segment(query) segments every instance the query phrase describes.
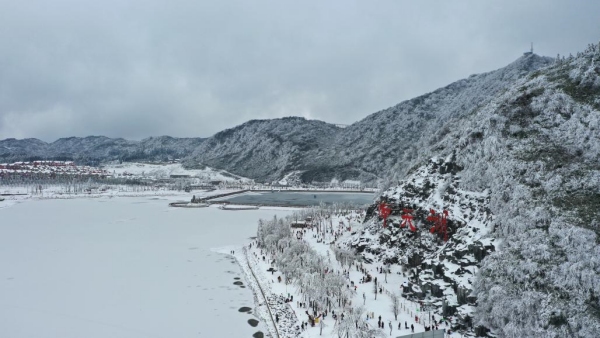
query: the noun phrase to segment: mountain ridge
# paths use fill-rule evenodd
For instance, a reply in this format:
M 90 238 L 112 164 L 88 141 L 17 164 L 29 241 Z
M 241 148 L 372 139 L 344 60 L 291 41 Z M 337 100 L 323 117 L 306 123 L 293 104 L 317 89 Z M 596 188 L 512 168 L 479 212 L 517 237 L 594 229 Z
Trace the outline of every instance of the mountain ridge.
M 552 63 L 551 58 L 530 54 L 519 58 L 507 66 L 490 72 L 472 75 L 441 88 L 374 113 L 344 128 L 324 122 L 296 117 L 265 120 L 251 120 L 238 126 L 221 131 L 210 137 L 182 143 L 178 148 L 153 146 L 154 152 L 144 145 L 145 139 L 139 142 L 95 136 L 96 140 L 91 146 L 86 144 L 89 138 L 62 138 L 48 145 L 26 141 L 30 145 L 17 147 L 18 152 L 2 151 L 5 140 L 0 142 L 0 161 L 31 159 L 70 159 L 97 162 L 108 160 L 149 160 L 182 158 L 186 167 L 192 168 L 207 165 L 260 181 L 269 182 L 278 180 L 291 172 L 299 172 L 299 178 L 305 183 L 351 180 L 359 180 L 373 185 L 382 180 L 390 171 L 407 173 L 404 164 L 419 156 L 418 149 L 426 145 L 425 139 L 432 141 L 427 135 L 448 131 L 444 126 L 449 120 L 473 111 L 490 100 L 517 79 Z M 30 153 L 23 148 L 31 148 Z
M 97 164 L 108 161 L 133 161 L 137 160 L 146 161 L 167 161 L 182 157 L 189 153 L 202 142 L 203 138 L 175 138 L 168 136 L 151 137 L 138 141 L 131 141 L 120 138 L 110 138 L 103 136 L 88 136 L 86 137 L 71 137 L 61 138 L 49 143 L 33 138 L 19 140 L 12 138 L 0 140 L 0 161 L 7 162 L 41 160 L 71 160 L 85 164 Z

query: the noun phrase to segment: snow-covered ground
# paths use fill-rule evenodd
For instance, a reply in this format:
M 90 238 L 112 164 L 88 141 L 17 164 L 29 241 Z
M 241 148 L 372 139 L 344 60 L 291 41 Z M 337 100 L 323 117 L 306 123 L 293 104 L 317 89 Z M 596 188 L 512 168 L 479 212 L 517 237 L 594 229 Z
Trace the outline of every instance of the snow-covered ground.
M 254 300 L 250 289 L 242 288 L 246 283 L 235 260 L 218 252 L 236 251 L 255 234 L 258 219 L 289 214 L 286 210 L 258 210 L 229 212 L 213 207 L 193 209 L 168 207 L 168 201 L 188 200 L 190 194 L 175 196 L 147 196 L 127 198 L 91 198 L 35 200 L 9 200 L 1 202 L 12 206 L 0 209 L 0 337 L 250 337 L 254 332 L 267 330 L 261 322 L 254 328 L 246 322 L 257 317 L 253 314 L 237 311 L 242 307 L 249 307 L 254 313 Z

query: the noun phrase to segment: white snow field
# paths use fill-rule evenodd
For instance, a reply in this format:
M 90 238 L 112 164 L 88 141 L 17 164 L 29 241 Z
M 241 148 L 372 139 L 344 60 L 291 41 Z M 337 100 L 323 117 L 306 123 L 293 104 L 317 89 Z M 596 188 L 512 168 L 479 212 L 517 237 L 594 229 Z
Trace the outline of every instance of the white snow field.
M 246 283 L 237 263 L 229 256 L 214 252 L 236 250 L 255 236 L 258 219 L 289 214 L 287 210 L 259 210 L 228 212 L 214 208 L 169 208 L 167 199 L 160 197 L 104 198 L 26 201 L 0 210 L 0 336 L 9 338 L 32 337 L 250 337 L 257 331 L 267 332 L 263 323 L 253 328 L 246 321 L 257 318 L 253 314 L 238 312 L 239 307 L 255 308 L 251 289 L 232 284 L 237 281 Z

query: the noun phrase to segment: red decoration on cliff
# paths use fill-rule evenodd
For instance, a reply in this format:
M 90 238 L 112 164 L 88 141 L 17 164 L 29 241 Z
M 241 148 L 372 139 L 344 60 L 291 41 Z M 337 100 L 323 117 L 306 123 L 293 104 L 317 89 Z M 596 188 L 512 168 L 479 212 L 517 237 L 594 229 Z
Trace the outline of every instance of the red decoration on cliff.
M 401 217 L 403 220 L 401 223 L 401 228 L 403 228 L 407 226 L 408 224 L 409 229 L 414 232 L 416 231 L 416 227 L 412 224 L 412 219 L 414 218 L 411 213 L 414 211 L 411 209 L 403 209 L 403 213 Z
M 379 213 L 381 217 L 382 217 L 384 221 L 383 225 L 384 229 L 387 225 L 387 219 L 391 213 L 391 207 L 386 203 L 383 202 L 379 204 Z
M 430 233 L 434 234 L 435 233 L 442 234 L 444 241 L 448 241 L 448 234 L 447 223 L 448 211 L 443 209 L 442 213 L 438 214 L 434 209 L 430 209 L 430 213 L 426 220 L 432 222 L 433 224 L 432 228 L 430 228 Z

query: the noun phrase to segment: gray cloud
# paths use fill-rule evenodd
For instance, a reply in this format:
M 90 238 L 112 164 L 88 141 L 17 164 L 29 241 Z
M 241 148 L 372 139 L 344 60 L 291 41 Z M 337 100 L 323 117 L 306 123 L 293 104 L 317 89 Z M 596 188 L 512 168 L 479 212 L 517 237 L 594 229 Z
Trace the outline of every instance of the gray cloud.
M 66 136 L 102 135 L 135 139 L 158 135 L 187 136 L 208 136 L 251 119 L 298 115 L 334 123 L 350 124 L 376 111 L 435 89 L 472 74 L 500 68 L 516 59 L 534 42 L 536 53 L 550 56 L 573 53 L 600 39 L 600 1 L 377 1 L 166 1 L 0 0 L 0 139 L 34 137 L 49 141 Z

